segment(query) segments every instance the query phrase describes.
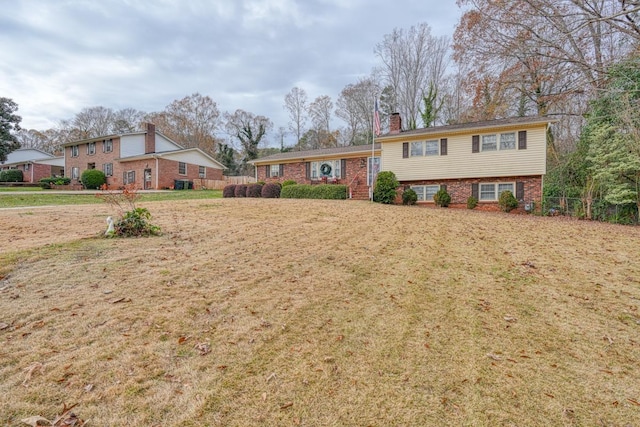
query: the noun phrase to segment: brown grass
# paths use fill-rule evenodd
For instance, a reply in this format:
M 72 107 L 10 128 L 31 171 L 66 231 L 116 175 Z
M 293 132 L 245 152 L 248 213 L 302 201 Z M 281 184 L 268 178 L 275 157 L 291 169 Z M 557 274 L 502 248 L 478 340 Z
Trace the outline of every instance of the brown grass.
M 111 213 L 107 205 L 8 210 L 0 210 L 0 277 L 0 424 L 18 426 L 23 418 L 38 415 L 51 419 L 67 404 L 90 425 L 201 426 L 295 425 L 312 426 L 369 426 L 468 425 L 478 426 L 599 425 L 616 426 L 637 425 L 640 415 L 640 228 L 473 211 L 374 205 L 367 202 L 227 199 L 144 203 L 165 235 L 142 239 L 102 239 L 95 236 L 106 229 L 104 218 Z

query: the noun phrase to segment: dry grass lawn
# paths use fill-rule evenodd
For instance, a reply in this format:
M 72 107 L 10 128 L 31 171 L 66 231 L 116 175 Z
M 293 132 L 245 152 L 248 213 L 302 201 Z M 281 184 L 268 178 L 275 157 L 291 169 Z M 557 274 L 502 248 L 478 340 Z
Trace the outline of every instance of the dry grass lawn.
M 366 202 L 253 199 L 219 199 L 145 203 L 164 233 L 161 237 L 138 239 L 104 239 L 95 237 L 106 228 L 105 217 L 113 213 L 107 205 L 0 210 L 0 425 L 19 426 L 24 418 L 39 415 L 52 420 L 65 405 L 77 404 L 73 411 L 91 426 L 413 426 L 444 425 L 489 426 L 634 426 L 640 424 L 640 228 L 473 211 L 375 205 Z

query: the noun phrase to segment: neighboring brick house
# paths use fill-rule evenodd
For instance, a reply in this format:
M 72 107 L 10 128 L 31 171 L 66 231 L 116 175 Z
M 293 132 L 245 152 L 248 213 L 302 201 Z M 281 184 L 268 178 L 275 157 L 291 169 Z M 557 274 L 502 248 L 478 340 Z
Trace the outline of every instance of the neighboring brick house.
M 352 146 L 303 151 L 297 151 L 281 153 L 250 161 L 256 168 L 256 180 L 267 182 L 282 182 L 286 180 L 294 180 L 299 184 L 338 183 L 348 185 L 350 198 L 367 200 L 370 196 L 371 168 L 373 157 L 373 174 L 377 173 L 380 163 L 380 144 L 375 144 L 372 158 L 372 145 Z
M 0 170 L 17 169 L 22 170 L 23 174 L 23 182 L 36 183 L 42 178 L 56 176 L 64 177 L 64 157 L 57 157 L 53 155 L 37 149 L 30 149 L 18 149 L 9 153 L 6 161 L 0 164 Z
M 101 169 L 107 177 L 107 183 L 110 187 L 119 188 L 131 183 L 138 189 L 162 189 L 173 188 L 177 180 L 181 186 L 198 178 L 214 180 L 221 180 L 224 166 L 213 158 L 198 148 L 185 149 L 165 136 L 155 130 L 155 125 L 148 123 L 145 131 L 125 134 L 103 136 L 64 144 L 65 175 L 73 180 L 71 184 L 78 184 L 83 171 L 89 169 Z
M 470 196 L 478 198 L 480 209 L 498 209 L 497 203 L 500 192 L 510 190 L 521 203 L 521 208 L 530 208 L 541 201 L 542 196 L 543 178 L 546 173 L 547 127 L 555 121 L 542 117 L 521 117 L 401 131 L 401 117 L 394 113 L 390 118 L 390 133 L 376 138 L 374 162 L 381 171 L 393 171 L 401 184 L 401 190 L 412 188 L 418 195 L 418 203 L 425 204 L 433 203 L 433 195 L 441 188 L 445 188 L 452 198 L 450 207 L 465 207 Z M 294 152 L 281 153 L 252 161 L 256 168 L 256 178 L 263 181 L 292 179 L 299 183 L 309 183 L 320 182 L 325 175 L 328 182 L 338 181 L 352 187 L 352 199 L 367 199 L 369 195 L 368 169 L 371 162 L 371 145 Z
M 433 196 L 440 188 L 445 188 L 451 197 L 451 206 L 465 207 L 469 196 L 475 196 L 481 209 L 497 209 L 498 194 L 506 190 L 511 191 L 521 203 L 522 208 L 531 208 L 542 199 L 543 178 L 546 173 L 547 128 L 554 120 L 542 117 L 521 117 L 435 127 L 406 131 L 401 131 L 401 117 L 397 114 L 392 114 L 390 122 L 390 132 L 376 140 L 382 144 L 382 170 L 394 171 L 403 189 L 412 188 L 418 195 L 418 203 L 433 203 Z

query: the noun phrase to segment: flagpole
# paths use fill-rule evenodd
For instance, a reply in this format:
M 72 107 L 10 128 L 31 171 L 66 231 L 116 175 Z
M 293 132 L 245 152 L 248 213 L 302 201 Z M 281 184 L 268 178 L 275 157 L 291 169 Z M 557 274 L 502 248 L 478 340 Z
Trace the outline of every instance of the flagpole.
M 380 124 L 378 102 L 377 95 L 374 102 L 374 112 L 372 124 L 372 148 L 371 152 L 370 173 L 371 177 L 370 188 L 370 198 L 372 203 L 374 200 L 374 188 L 375 184 L 374 179 L 374 172 L 375 160 L 374 162 L 375 154 L 375 142 L 376 136 L 380 131 Z

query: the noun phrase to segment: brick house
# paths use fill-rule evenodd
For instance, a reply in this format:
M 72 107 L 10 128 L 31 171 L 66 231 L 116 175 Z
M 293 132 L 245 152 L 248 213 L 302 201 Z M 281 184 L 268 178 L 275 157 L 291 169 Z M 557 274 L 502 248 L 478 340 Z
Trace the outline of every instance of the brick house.
M 6 161 L 0 164 L 0 170 L 17 169 L 22 170 L 23 174 L 23 182 L 36 183 L 42 178 L 56 176 L 64 177 L 64 157 L 57 157 L 53 155 L 37 149 L 30 149 L 18 149 L 9 153 Z
M 451 207 L 466 207 L 467 199 L 473 195 L 479 202 L 479 209 L 498 210 L 497 202 L 500 192 L 510 190 L 521 203 L 521 208 L 531 208 L 541 201 L 543 180 L 546 170 L 547 130 L 553 120 L 542 117 L 520 117 L 402 131 L 400 114 L 393 114 L 390 119 L 390 130 L 388 134 L 377 137 L 373 156 L 375 169 L 394 172 L 400 183 L 401 191 L 411 187 L 418 195 L 418 204 L 433 204 L 433 195 L 443 187 L 451 195 Z M 292 179 L 299 183 L 314 183 L 324 178 L 329 182 L 339 181 L 353 187 L 351 193 L 353 199 L 365 199 L 369 197 L 370 185 L 371 145 L 284 153 L 257 159 L 252 162 L 256 167 L 256 178 L 263 181 Z
M 309 184 L 334 183 L 348 185 L 350 198 L 366 200 L 370 197 L 370 188 L 372 168 L 373 163 L 373 174 L 377 173 L 380 163 L 380 144 L 375 144 L 372 157 L 372 145 L 339 147 L 323 149 L 280 153 L 266 157 L 250 161 L 256 168 L 256 180 L 267 182 L 282 182 L 286 180 L 294 180 L 299 184 Z
M 548 126 L 555 121 L 542 117 L 520 117 L 402 131 L 400 115 L 392 114 L 390 122 L 390 132 L 377 139 L 382 145 L 382 169 L 395 172 L 402 188 L 412 188 L 418 195 L 418 203 L 433 203 L 433 195 L 443 187 L 451 196 L 451 207 L 466 207 L 467 199 L 472 196 L 479 200 L 479 209 L 498 209 L 497 203 L 500 193 L 506 190 L 511 191 L 521 203 L 522 208 L 531 208 L 542 200 L 543 177 L 546 173 L 546 158 Z
M 118 135 L 111 135 L 71 142 L 64 145 L 65 176 L 72 179 L 71 185 L 77 185 L 84 170 L 97 168 L 103 171 L 107 177 L 107 183 L 110 187 L 118 188 L 131 183 L 140 189 L 163 189 L 174 188 L 175 184 L 185 185 L 187 181 L 192 182 L 195 178 L 221 180 L 224 166 L 213 158 L 198 148 L 184 148 L 155 130 L 155 125 L 147 122 L 145 131 Z

